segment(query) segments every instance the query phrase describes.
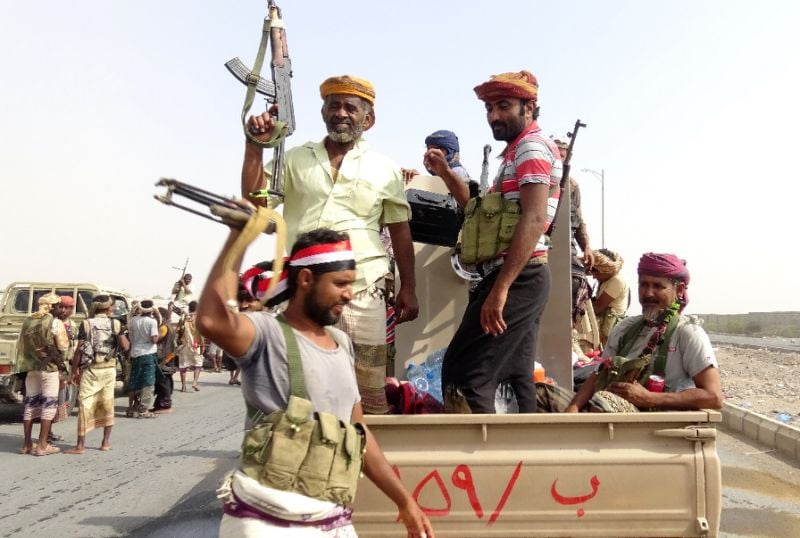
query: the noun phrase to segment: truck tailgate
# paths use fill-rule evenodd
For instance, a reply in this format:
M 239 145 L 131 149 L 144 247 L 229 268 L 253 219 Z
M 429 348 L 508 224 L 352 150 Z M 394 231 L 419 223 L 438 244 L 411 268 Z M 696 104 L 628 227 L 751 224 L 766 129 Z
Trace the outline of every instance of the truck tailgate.
M 623 414 L 437 415 L 367 417 L 367 423 L 402 481 L 430 517 L 438 537 L 506 536 L 715 536 L 719 529 L 721 484 L 720 463 L 716 452 L 714 423 L 721 421 L 720 413 L 712 411 Z M 359 537 L 406 536 L 394 505 L 365 478 L 359 484 L 354 516 Z

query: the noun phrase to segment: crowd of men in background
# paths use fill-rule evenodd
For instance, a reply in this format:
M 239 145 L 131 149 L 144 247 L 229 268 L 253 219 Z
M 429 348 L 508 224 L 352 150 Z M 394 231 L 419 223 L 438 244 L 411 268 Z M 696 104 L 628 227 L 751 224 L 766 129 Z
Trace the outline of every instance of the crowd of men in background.
M 61 452 L 56 442 L 64 441 L 64 436 L 53 432 L 53 424 L 65 421 L 70 415 L 70 407 L 77 408 L 77 443 L 64 453 L 79 455 L 86 451 L 86 435 L 96 428 L 103 431 L 99 451 L 111 450 L 111 435 L 115 420 L 115 392 L 119 381 L 129 400 L 124 416 L 132 418 L 154 418 L 173 409 L 174 372 L 180 373 L 181 391 L 188 392 L 187 373 L 192 372 L 191 387 L 194 392 L 200 391 L 199 378 L 209 347 L 199 334 L 194 319 L 197 302 L 192 300 L 187 304 L 172 302 L 166 307 L 158 307 L 149 299 L 133 301 L 126 316 L 115 315 L 116 305 L 113 298 L 104 294 L 94 296 L 88 308 L 87 318 L 78 324 L 75 320 L 75 298 L 48 293 L 38 298 L 38 309 L 23 324 L 18 342 L 17 370 L 23 397 L 23 445 L 19 453 L 43 456 Z M 231 384 L 238 384 L 238 368 L 231 366 Z M 39 437 L 33 440 L 33 424 L 40 423 Z M 189 295 L 190 274 L 181 290 Z M 212 359 L 212 368 L 219 372 L 220 364 Z

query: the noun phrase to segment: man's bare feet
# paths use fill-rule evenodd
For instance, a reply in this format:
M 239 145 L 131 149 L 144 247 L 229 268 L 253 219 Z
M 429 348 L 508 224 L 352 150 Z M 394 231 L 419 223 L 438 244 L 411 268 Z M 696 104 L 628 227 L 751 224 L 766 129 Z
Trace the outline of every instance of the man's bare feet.
M 99 448 L 100 451 L 107 451 L 111 450 L 111 445 L 109 444 L 107 445 L 101 445 Z
M 200 391 L 199 387 L 198 386 L 193 384 L 192 387 L 194 391 Z
M 85 448 L 80 448 L 76 447 L 74 448 L 68 449 L 64 451 L 65 454 L 76 455 L 81 455 L 85 453 Z
M 30 446 L 23 446 L 19 451 L 20 454 L 25 455 L 30 454 L 32 450 L 32 445 L 28 445 Z

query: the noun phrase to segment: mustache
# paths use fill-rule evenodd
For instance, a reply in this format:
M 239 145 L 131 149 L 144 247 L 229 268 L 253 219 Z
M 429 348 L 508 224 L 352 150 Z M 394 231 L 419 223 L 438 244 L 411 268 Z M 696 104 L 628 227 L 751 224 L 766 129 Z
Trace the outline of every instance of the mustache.
M 499 121 L 495 121 L 495 122 L 490 123 L 490 127 L 493 129 L 497 127 L 506 127 L 506 124 L 503 122 Z

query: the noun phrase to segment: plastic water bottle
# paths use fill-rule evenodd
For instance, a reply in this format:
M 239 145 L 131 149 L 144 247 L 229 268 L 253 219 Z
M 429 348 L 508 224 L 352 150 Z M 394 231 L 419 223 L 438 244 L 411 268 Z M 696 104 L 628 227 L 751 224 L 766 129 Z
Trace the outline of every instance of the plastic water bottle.
M 407 367 L 406 376 L 409 382 L 414 386 L 416 390 L 427 393 L 441 403 L 443 402 L 441 377 L 442 373 L 442 364 L 444 353 L 443 349 L 432 354 L 423 362 L 419 364 L 412 363 Z
M 407 366 L 406 376 L 408 380 L 416 389 L 427 393 L 429 389 L 427 371 L 427 367 L 424 362 L 423 364 L 410 363 L 408 367 Z
M 446 352 L 447 348 L 443 348 L 431 354 L 426 358 L 425 362 L 430 369 L 437 369 L 441 370 L 442 365 L 444 356 Z
M 443 402 L 442 385 L 442 366 L 446 347 L 433 353 L 427 357 L 424 365 L 428 383 L 428 393 L 440 402 Z

